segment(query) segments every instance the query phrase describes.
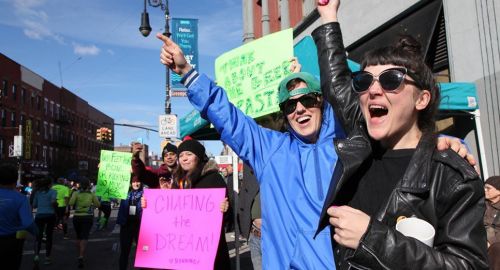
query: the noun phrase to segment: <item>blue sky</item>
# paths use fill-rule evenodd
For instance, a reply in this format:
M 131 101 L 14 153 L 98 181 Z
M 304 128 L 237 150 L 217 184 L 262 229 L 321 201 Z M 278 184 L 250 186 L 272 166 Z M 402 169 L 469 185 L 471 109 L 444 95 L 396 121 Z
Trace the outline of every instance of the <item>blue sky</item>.
M 165 67 L 159 63 L 159 52 L 161 44 L 154 36 L 156 32 L 163 32 L 164 22 L 163 11 L 159 8 L 148 7 L 152 31 L 149 37 L 145 38 L 138 31 L 143 4 L 142 0 L 111 1 L 97 0 L 0 0 L 0 52 L 58 86 L 62 85 L 87 101 L 93 106 L 115 119 L 114 122 L 148 126 L 157 130 L 158 115 L 164 113 Z M 217 56 L 242 44 L 242 17 L 241 0 L 169 0 L 171 17 L 188 18 L 195 18 L 199 20 L 199 70 L 214 78 L 214 61 Z M 129 144 L 131 140 L 140 137 L 150 146 L 150 151 L 158 153 L 161 139 L 157 133 L 116 126 L 115 131 L 115 145 Z M 193 109 L 186 98 L 172 98 L 172 112 L 181 117 Z M 207 150 L 217 156 L 223 145 L 219 142 L 206 142 Z

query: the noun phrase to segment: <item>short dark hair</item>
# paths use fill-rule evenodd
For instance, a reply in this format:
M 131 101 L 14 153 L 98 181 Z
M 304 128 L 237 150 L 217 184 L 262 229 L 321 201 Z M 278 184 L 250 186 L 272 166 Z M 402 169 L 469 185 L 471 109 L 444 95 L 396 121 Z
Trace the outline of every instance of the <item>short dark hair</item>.
M 401 35 L 397 41 L 392 45 L 372 50 L 366 53 L 361 64 L 361 70 L 364 70 L 367 66 L 384 65 L 393 65 L 405 67 L 415 75 L 414 80 L 423 88 L 420 90 L 426 90 L 430 91 L 431 95 L 430 101 L 426 108 L 420 111 L 418 117 L 417 124 L 420 130 L 425 133 L 431 133 L 435 132 L 435 119 L 437 114 L 440 101 L 440 90 L 433 75 L 432 71 L 426 63 L 425 63 L 420 44 L 416 39 L 408 35 Z
M 17 182 L 18 173 L 16 168 L 13 164 L 7 163 L 2 163 L 4 164 L 0 164 L 0 184 L 4 185 L 8 185 L 13 184 Z

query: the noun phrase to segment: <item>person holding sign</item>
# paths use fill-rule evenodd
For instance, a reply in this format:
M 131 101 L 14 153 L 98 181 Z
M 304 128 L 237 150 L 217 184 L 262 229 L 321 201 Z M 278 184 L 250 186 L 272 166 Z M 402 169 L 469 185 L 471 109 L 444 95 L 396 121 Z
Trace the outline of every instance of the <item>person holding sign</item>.
M 341 166 L 337 167 L 322 211 L 318 233 L 328 226 L 334 241 L 336 269 L 488 269 L 486 250 L 486 235 L 482 222 L 482 216 L 485 210 L 483 184 L 474 168 L 452 150 L 436 151 L 437 139 L 435 118 L 440 100 L 440 92 L 431 69 L 426 65 L 418 43 L 413 37 L 401 36 L 395 44 L 372 50 L 366 53 L 361 64 L 361 71 L 350 73 L 337 16 L 340 0 L 330 0 L 327 5 L 317 7 L 324 24 L 313 31 L 312 35 L 317 46 L 324 97 L 331 103 L 348 136 L 345 140 L 337 140 L 335 144 Z M 397 225 L 407 224 L 408 220 L 429 225 L 428 234 L 424 236 L 424 226 L 420 225 L 407 230 L 399 229 Z
M 143 195 L 143 189 L 138 177 L 134 175 L 131 181 L 131 189 L 126 198 L 121 200 L 116 222 L 120 227 L 120 247 L 119 270 L 126 270 L 128 266 L 128 261 L 131 248 L 133 242 L 138 242 L 138 238 L 141 218 L 142 210 L 141 203 L 141 199 Z
M 137 142 L 132 142 L 132 154 L 133 154 L 131 163 L 132 167 L 132 171 L 134 175 L 137 175 L 140 180 L 150 188 L 161 188 L 160 185 L 163 185 L 167 187 L 170 187 L 172 179 L 172 175 L 173 171 L 177 168 L 177 147 L 171 143 L 167 143 L 163 149 L 162 154 L 163 163 L 158 169 L 150 170 L 146 169 L 145 165 L 139 157 L 139 155 L 143 148 L 142 144 Z
M 90 191 L 90 182 L 87 178 L 80 181 L 80 189 L 74 192 L 70 198 L 69 205 L 74 207 L 73 225 L 75 229 L 77 239 L 76 243 L 78 250 L 79 255 L 78 260 L 78 267 L 83 269 L 84 263 L 84 256 L 89 236 L 90 231 L 93 223 L 94 215 L 94 209 L 100 207 L 100 204 L 95 194 Z
M 174 176 L 172 186 L 173 189 L 207 188 L 225 188 L 227 197 L 227 187 L 225 182 L 221 175 L 218 172 L 217 164 L 212 160 L 210 161 L 206 155 L 204 146 L 199 142 L 195 140 L 186 140 L 181 143 L 178 148 L 178 153 L 179 167 Z M 227 269 L 231 269 L 229 254 L 224 229 L 225 225 L 224 218 L 221 226 L 219 243 L 214 264 L 214 269 L 222 270 Z M 221 204 L 221 211 L 226 212 L 229 204 L 226 198 Z

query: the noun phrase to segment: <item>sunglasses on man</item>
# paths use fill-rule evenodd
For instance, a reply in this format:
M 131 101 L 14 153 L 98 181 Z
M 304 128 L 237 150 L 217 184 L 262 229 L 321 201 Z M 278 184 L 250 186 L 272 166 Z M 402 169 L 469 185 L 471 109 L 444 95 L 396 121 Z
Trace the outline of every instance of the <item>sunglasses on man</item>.
M 309 108 L 318 107 L 320 103 L 320 102 L 318 97 L 321 96 L 317 93 L 309 93 L 295 99 L 289 99 L 286 101 L 280 104 L 280 108 L 282 112 L 288 115 L 292 113 L 296 110 L 297 104 L 299 101 L 305 108 Z
M 352 74 L 352 85 L 355 92 L 360 93 L 367 91 L 376 79 L 380 83 L 381 87 L 387 92 L 392 92 L 396 90 L 400 87 L 403 82 L 410 84 L 422 89 L 421 85 L 415 81 L 405 79 L 405 75 L 407 75 L 413 79 L 417 76 L 403 67 L 398 67 L 396 68 L 390 68 L 383 71 L 377 76 L 375 76 L 371 73 L 366 71 L 357 71 Z

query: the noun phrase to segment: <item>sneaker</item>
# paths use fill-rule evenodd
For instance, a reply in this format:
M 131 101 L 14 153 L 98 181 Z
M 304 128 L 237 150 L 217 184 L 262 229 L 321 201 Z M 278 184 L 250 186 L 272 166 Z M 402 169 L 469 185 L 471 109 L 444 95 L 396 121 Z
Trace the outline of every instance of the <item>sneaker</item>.
M 70 239 L 69 238 L 68 235 L 64 235 L 63 239 L 66 240 Z
M 37 254 L 33 259 L 34 263 L 37 264 L 39 263 L 39 257 Z
M 79 257 L 78 260 L 78 268 L 83 268 L 84 266 L 84 264 L 83 257 Z
M 48 265 L 52 263 L 51 258 L 50 257 L 46 257 L 44 261 L 44 265 Z

